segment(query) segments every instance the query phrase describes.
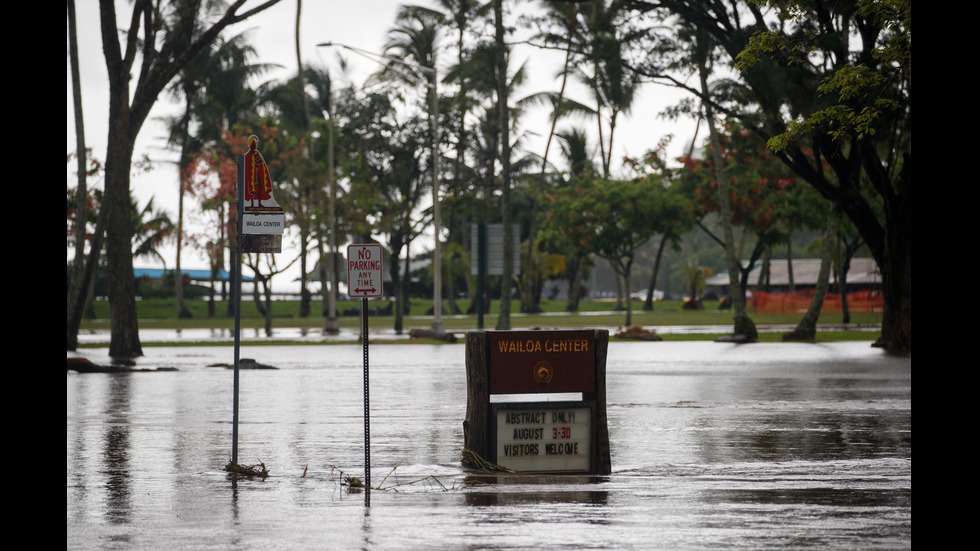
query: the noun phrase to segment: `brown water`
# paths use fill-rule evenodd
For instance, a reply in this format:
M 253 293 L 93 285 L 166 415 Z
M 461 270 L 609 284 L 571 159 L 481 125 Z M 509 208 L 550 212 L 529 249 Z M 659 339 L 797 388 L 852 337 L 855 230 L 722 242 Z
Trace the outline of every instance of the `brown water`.
M 231 348 L 148 348 L 144 365 L 178 367 L 177 373 L 67 374 L 67 547 L 72 549 L 137 548 L 202 549 L 324 548 L 329 549 L 546 549 L 811 548 L 862 549 L 911 547 L 911 359 L 886 356 L 866 343 L 733 345 L 710 343 L 616 343 L 609 345 L 608 408 L 613 474 L 605 477 L 518 476 L 472 477 L 459 464 L 465 403 L 464 346 L 376 345 L 371 346 L 372 478 L 371 506 L 341 483 L 344 474 L 363 477 L 363 421 L 361 348 L 355 345 L 244 348 L 242 355 L 282 369 L 241 372 L 240 463 L 264 462 L 271 472 L 269 479 L 232 481 L 221 469 L 231 457 L 232 371 L 205 365 L 232 360 Z M 85 355 L 104 362 L 104 350 L 92 350 Z

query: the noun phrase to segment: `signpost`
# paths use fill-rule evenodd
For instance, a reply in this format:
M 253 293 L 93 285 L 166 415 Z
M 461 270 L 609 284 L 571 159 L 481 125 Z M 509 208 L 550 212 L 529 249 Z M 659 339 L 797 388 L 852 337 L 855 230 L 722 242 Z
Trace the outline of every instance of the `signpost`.
M 609 474 L 611 469 L 605 406 L 605 359 L 608 342 L 608 330 L 572 330 L 568 331 L 497 331 L 468 333 L 466 342 L 467 410 L 464 425 L 464 446 L 476 454 L 504 467 L 523 472 L 539 472 Z M 582 400 L 542 402 L 540 394 L 579 393 Z M 490 403 L 491 395 L 509 395 L 522 401 Z
M 368 299 L 383 296 L 383 250 L 380 244 L 352 244 L 347 247 L 348 285 L 348 295 L 353 298 L 362 298 L 361 317 L 361 335 L 363 346 L 364 429 L 365 484 L 365 505 L 370 506 L 371 473 L 370 452 L 369 376 Z
M 249 150 L 238 158 L 237 185 L 237 196 L 238 214 L 236 218 L 237 256 L 233 289 L 235 318 L 234 339 L 233 425 L 232 464 L 238 464 L 239 376 L 241 320 L 241 287 L 242 253 L 281 253 L 281 239 L 285 224 L 284 212 L 273 197 L 273 185 L 267 165 L 257 148 L 258 138 L 252 134 L 247 141 Z

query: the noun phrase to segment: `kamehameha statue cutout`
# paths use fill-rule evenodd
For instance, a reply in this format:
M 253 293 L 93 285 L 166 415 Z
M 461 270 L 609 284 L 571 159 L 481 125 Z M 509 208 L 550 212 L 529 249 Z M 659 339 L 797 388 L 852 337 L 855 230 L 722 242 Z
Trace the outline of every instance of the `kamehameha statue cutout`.
M 257 147 L 258 137 L 253 135 L 248 138 L 248 149 L 243 158 L 243 223 L 242 232 L 247 241 L 243 244 L 244 252 L 281 252 L 281 236 L 284 230 L 284 210 L 276 201 L 273 195 L 273 186 L 268 167 Z
M 244 199 L 246 203 L 244 207 L 246 212 L 284 212 L 273 196 L 273 185 L 268 168 L 261 154 L 257 149 L 258 139 L 254 134 L 248 137 L 248 151 L 245 155 L 245 178 Z

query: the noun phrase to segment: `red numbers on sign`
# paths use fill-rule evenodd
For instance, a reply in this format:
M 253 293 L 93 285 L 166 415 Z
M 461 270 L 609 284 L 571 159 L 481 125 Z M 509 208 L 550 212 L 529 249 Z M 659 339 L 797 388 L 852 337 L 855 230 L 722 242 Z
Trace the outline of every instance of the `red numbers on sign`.
M 570 439 L 571 435 L 571 431 L 570 427 L 553 427 L 553 439 Z

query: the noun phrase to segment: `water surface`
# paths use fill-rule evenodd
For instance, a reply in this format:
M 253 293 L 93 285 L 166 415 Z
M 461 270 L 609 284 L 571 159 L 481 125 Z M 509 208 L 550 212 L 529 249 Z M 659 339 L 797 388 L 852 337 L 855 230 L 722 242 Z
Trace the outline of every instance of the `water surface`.
M 177 367 L 177 372 L 114 375 L 67 373 L 67 545 L 74 549 L 136 548 L 529 549 L 589 548 L 600 549 L 756 548 L 887 549 L 911 547 L 911 359 L 891 357 L 865 343 L 807 344 L 613 343 L 609 346 L 608 411 L 613 473 L 604 477 L 520 475 L 473 476 L 459 464 L 466 393 L 462 345 L 371 345 L 372 473 L 371 506 L 341 483 L 345 474 L 363 477 L 362 349 L 358 345 L 246 347 L 241 355 L 282 368 L 241 372 L 239 462 L 264 464 L 272 471 L 269 479 L 232 481 L 221 469 L 231 457 L 232 371 L 206 365 L 232 362 L 230 347 L 148 348 L 143 365 Z M 85 355 L 105 362 L 103 349 Z

